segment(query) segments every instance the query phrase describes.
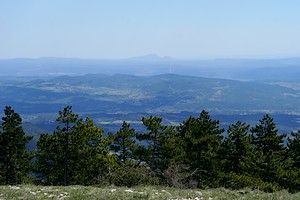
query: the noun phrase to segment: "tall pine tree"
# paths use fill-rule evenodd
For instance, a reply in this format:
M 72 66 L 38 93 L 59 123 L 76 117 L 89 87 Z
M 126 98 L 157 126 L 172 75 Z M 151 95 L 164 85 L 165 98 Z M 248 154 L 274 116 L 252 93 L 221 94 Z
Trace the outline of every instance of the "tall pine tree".
M 222 157 L 225 159 L 224 162 L 225 167 L 224 170 L 227 173 L 233 172 L 238 174 L 242 174 L 247 173 L 247 165 L 249 164 L 251 155 L 253 152 L 251 142 L 250 144 L 251 138 L 249 133 L 248 133 L 250 125 L 248 125 L 239 121 L 238 121 L 234 124 L 230 125 L 227 131 L 228 135 L 226 139 L 223 141 L 222 146 Z
M 300 169 L 300 132 L 299 130 L 296 132 L 292 132 L 291 135 L 293 137 L 289 137 L 288 140 L 288 154 L 289 158 L 293 161 L 293 166 L 296 168 Z
M 254 182 L 258 180 L 252 178 L 253 160 L 257 158 L 254 157 L 254 149 L 251 144 L 251 140 L 252 136 L 248 132 L 250 126 L 245 123 L 238 121 L 234 124 L 230 125 L 227 131 L 228 135 L 227 138 L 223 141 L 222 146 L 220 154 L 222 161 L 223 168 L 222 172 L 224 173 L 222 180 L 224 186 L 229 187 L 233 189 L 238 189 L 246 187 L 252 187 Z
M 254 146 L 255 152 L 255 158 L 253 168 L 252 167 L 253 176 L 259 177 L 261 179 L 265 182 L 270 183 L 277 187 L 284 183 L 286 178 L 286 170 L 289 166 L 285 159 L 286 149 L 284 145 L 284 139 L 286 136 L 286 134 L 279 135 L 273 118 L 267 114 L 263 116 L 263 117 L 255 127 L 251 128 L 252 136 L 252 141 L 251 141 Z
M 291 133 L 291 137 L 288 138 L 287 151 L 287 158 L 291 163 L 290 173 L 288 178 L 287 181 L 287 187 L 288 187 L 290 191 L 294 192 L 299 191 L 300 185 L 300 130 L 296 131 L 298 132 L 293 132 Z
M 2 123 L 1 127 L 2 131 L 0 133 L 0 183 L 9 184 L 19 184 L 23 182 L 28 176 L 31 170 L 32 164 L 31 160 L 33 157 L 33 152 L 26 152 L 26 146 L 28 142 L 32 139 L 32 137 L 26 136 L 22 127 L 22 120 L 19 114 L 14 111 L 10 106 L 6 106 L 4 110 L 5 115 L 2 119 Z
M 37 144 L 38 149 L 37 154 L 37 166 L 36 164 L 37 181 L 45 184 L 54 185 L 58 185 L 81 184 L 85 185 L 90 184 L 95 184 L 107 169 L 108 165 L 113 163 L 113 159 L 109 154 L 108 147 L 111 143 L 103 137 L 103 130 L 94 125 L 93 121 L 89 117 L 84 120 L 78 119 L 77 115 L 73 113 L 70 106 L 66 106 L 64 110 L 59 112 L 59 116 L 57 120 L 63 124 L 63 126 L 59 126 L 53 134 L 42 134 Z
M 111 149 L 117 154 L 116 156 L 116 160 L 118 164 L 124 164 L 128 161 L 132 160 L 133 158 L 133 152 L 136 145 L 135 142 L 134 138 L 136 134 L 134 129 L 130 127 L 130 124 L 124 121 L 121 128 L 117 132 L 115 135 L 111 135 L 112 138 L 113 136 L 113 140 L 114 140 L 111 146 Z
M 161 174 L 165 159 L 164 147 L 164 143 L 167 137 L 167 126 L 163 125 L 162 124 L 162 117 L 151 116 L 148 118 L 143 117 L 142 119 L 143 125 L 147 128 L 147 132 L 141 134 L 137 134 L 137 138 L 141 141 L 147 142 L 146 148 L 142 147 L 141 147 L 139 152 L 144 155 L 139 156 L 145 159 L 145 160 L 149 165 L 152 170 L 158 174 Z
M 69 162 L 69 151 L 70 136 L 71 136 L 78 118 L 78 115 L 72 113 L 72 106 L 68 106 L 64 108 L 63 111 L 59 111 L 59 116 L 56 121 L 57 121 L 64 126 L 60 127 L 60 126 L 57 127 L 57 131 L 61 134 L 63 147 L 63 171 L 64 185 L 68 185 L 69 180 L 68 179 L 68 168 Z
M 221 135 L 225 130 L 219 127 L 219 121 L 211 119 L 209 113 L 203 110 L 198 118 L 191 117 L 186 121 L 181 124 L 179 128 L 179 132 L 181 139 L 185 142 L 183 143 L 186 157 L 184 161 L 190 168 L 191 177 L 198 182 L 197 186 L 202 188 L 208 186 L 213 186 L 218 184 L 218 181 L 221 167 L 220 164 L 220 160 L 218 154 L 221 144 L 223 136 Z

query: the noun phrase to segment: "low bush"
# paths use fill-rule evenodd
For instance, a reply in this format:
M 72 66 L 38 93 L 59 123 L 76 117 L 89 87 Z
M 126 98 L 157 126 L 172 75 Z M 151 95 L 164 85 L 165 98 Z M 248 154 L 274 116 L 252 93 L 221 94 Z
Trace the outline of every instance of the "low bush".
M 140 185 L 158 185 L 160 181 L 159 182 L 159 178 L 154 176 L 153 172 L 148 167 L 144 166 L 123 165 L 120 165 L 111 171 L 108 175 L 108 179 L 111 185 L 112 184 L 113 184 L 117 186 L 125 186 L 130 187 Z
M 231 188 L 232 189 L 237 189 L 246 188 L 246 187 L 263 191 L 268 192 L 273 192 L 278 191 L 281 189 L 278 185 L 277 183 L 273 183 L 265 182 L 261 179 L 256 177 L 254 177 L 247 175 L 241 175 L 234 173 L 230 173 L 229 175 L 229 179 L 227 187 Z

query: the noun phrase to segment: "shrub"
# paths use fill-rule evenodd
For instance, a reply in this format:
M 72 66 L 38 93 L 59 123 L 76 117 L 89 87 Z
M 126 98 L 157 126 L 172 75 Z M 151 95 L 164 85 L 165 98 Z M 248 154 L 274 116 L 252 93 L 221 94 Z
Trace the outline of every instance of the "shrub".
M 264 182 L 262 179 L 255 177 L 254 177 L 247 175 L 240 175 L 235 173 L 231 173 L 229 174 L 229 178 L 228 185 L 226 185 L 232 189 L 239 189 L 249 187 L 253 189 L 256 189 L 261 190 L 267 192 L 271 192 L 278 191 L 281 189 L 278 185 L 277 183 Z
M 128 164 L 126 165 L 121 165 L 117 167 L 109 173 L 107 177 L 108 179 L 110 184 L 113 184 L 117 186 L 125 186 L 130 187 L 138 185 L 155 185 L 159 184 L 159 178 L 154 176 L 153 172 L 148 167 L 144 166 L 133 166 Z

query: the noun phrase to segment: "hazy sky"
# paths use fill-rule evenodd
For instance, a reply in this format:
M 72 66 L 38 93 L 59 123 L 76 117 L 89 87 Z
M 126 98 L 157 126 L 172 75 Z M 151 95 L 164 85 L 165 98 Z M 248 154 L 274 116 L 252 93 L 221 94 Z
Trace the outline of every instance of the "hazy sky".
M 47 57 L 51 56 L 60 57 L 101 58 L 123 58 L 153 53 L 163 56 L 169 56 L 177 58 L 204 58 L 227 57 L 279 57 L 300 56 L 300 0 L 294 0 L 0 0 L 0 58 L 29 57 Z

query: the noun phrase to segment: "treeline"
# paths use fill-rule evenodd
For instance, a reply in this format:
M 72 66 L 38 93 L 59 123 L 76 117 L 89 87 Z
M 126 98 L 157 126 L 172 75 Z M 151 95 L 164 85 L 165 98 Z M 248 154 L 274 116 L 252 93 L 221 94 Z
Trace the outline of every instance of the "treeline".
M 88 118 L 82 119 L 72 112 L 72 106 L 67 106 L 60 112 L 57 120 L 59 124 L 52 134 L 44 133 L 40 135 L 35 152 L 26 151 L 26 145 L 32 138 L 24 134 L 21 117 L 12 108 L 7 106 L 4 110 L 0 132 L 0 184 L 12 184 L 31 183 L 47 185 L 95 185 L 112 184 L 120 186 L 128 186 L 152 184 L 161 184 L 179 188 L 200 188 L 223 187 L 234 189 L 249 187 L 270 192 L 285 189 L 294 192 L 300 191 L 300 131 L 291 133 L 292 138 L 287 138 L 286 134 L 279 134 L 274 121 L 269 115 L 265 115 L 254 127 L 239 121 L 229 126 L 226 135 L 224 129 L 220 128 L 220 122 L 211 118 L 208 112 L 202 111 L 198 117 L 190 117 L 178 126 L 164 125 L 161 118 L 155 116 L 145 117 L 141 120 L 146 130 L 140 134 L 125 121 L 117 133 L 110 133 L 104 137 L 102 129 L 95 125 L 92 119 Z

